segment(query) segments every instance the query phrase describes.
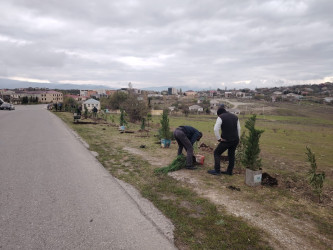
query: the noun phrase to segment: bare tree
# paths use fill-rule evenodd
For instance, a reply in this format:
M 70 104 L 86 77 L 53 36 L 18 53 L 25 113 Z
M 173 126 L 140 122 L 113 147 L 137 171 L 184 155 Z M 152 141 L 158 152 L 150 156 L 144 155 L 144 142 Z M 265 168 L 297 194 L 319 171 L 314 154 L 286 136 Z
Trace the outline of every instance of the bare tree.
M 131 122 L 141 121 L 141 120 L 147 116 L 148 112 L 148 108 L 145 102 L 143 101 L 139 101 L 136 94 L 132 93 L 131 92 L 128 96 L 127 100 L 121 105 L 122 107 L 126 112 L 129 116 Z

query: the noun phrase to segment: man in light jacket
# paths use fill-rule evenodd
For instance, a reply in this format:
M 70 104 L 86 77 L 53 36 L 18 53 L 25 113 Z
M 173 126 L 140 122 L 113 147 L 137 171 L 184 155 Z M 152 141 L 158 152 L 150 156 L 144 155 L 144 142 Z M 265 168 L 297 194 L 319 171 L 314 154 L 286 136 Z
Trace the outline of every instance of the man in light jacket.
M 217 112 L 218 117 L 215 124 L 214 129 L 214 133 L 219 144 L 214 151 L 214 170 L 209 170 L 208 173 L 214 175 L 226 174 L 227 175 L 232 175 L 234 166 L 235 158 L 235 151 L 240 139 L 240 125 L 239 120 L 237 116 L 231 113 L 226 111 L 223 104 L 222 104 Z M 220 162 L 222 153 L 226 151 L 228 149 L 228 158 L 229 162 L 228 167 L 226 171 L 220 171 Z M 220 128 L 222 132 L 220 136 Z

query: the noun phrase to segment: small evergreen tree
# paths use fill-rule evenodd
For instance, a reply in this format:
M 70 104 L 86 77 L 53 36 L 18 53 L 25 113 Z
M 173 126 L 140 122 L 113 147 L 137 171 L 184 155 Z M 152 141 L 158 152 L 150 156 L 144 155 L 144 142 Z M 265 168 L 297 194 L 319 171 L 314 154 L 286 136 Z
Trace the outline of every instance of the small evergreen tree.
M 141 123 L 141 130 L 145 130 L 145 118 L 142 118 Z
M 84 106 L 84 116 L 86 120 L 88 117 L 88 110 L 86 104 Z
M 168 110 L 164 109 L 166 110 L 163 110 L 162 117 L 160 121 L 162 128 L 160 129 L 160 133 L 161 139 L 171 139 L 172 135 L 170 134 L 172 134 L 170 130 L 168 114 Z
M 153 120 L 152 119 L 152 117 L 151 113 L 148 113 L 147 116 L 147 125 L 149 128 L 149 121 Z
M 124 110 L 121 110 L 120 119 L 120 126 L 124 126 L 128 124 L 127 123 L 125 119 L 125 114 Z
M 245 151 L 244 156 L 242 160 L 242 162 L 245 167 L 250 169 L 254 171 L 260 169 L 261 165 L 261 159 L 259 155 L 260 153 L 259 141 L 261 134 L 265 131 L 263 130 L 259 130 L 255 128 L 256 116 L 257 115 L 252 115 L 245 123 L 245 127 L 247 128 L 249 132 L 247 136 L 245 138 Z
M 306 154 L 311 167 L 309 171 L 308 172 L 308 178 L 309 182 L 312 187 L 315 194 L 318 195 L 319 202 L 321 202 L 322 193 L 323 185 L 325 178 L 325 172 L 319 173 L 317 173 L 317 166 L 316 162 L 315 155 L 308 146 L 307 148 L 306 146 L 307 151 Z

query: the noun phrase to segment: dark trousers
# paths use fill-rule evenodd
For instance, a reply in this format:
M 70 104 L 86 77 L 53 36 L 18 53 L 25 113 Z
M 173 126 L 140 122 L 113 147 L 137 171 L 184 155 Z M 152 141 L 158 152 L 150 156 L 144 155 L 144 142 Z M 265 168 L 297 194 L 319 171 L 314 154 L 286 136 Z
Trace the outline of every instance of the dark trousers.
M 177 128 L 174 132 L 174 136 L 178 144 L 178 155 L 180 155 L 184 147 L 187 152 L 186 161 L 186 166 L 190 167 L 193 166 L 193 147 L 190 141 L 187 137 L 186 135 L 181 129 Z
M 237 146 L 239 142 L 239 140 L 235 140 L 237 141 L 228 141 L 230 142 L 224 141 L 220 142 L 214 151 L 214 163 L 215 161 L 214 167 L 216 171 L 220 171 L 220 162 L 222 153 L 228 150 L 228 159 L 229 163 L 226 172 L 232 174 L 233 168 L 234 168 L 235 158 L 235 151 Z

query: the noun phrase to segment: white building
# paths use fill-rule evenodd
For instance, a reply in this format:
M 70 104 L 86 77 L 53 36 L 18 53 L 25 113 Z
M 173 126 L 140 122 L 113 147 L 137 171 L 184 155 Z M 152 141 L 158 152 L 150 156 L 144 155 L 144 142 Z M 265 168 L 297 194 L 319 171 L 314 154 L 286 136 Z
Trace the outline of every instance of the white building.
M 236 97 L 239 97 L 244 98 L 246 95 L 246 93 L 238 91 L 237 93 L 236 91 Z
M 225 92 L 225 98 L 228 98 L 232 96 L 234 94 L 231 92 Z
M 87 97 L 88 95 L 88 91 L 86 90 L 80 90 L 80 96 L 84 96 Z
M 94 99 L 90 99 L 88 100 L 84 102 L 83 101 L 82 108 L 83 112 L 85 110 L 85 106 L 88 110 L 88 112 L 92 111 L 95 106 L 99 112 L 101 108 L 100 103 L 100 102 Z
M 203 112 L 203 108 L 201 106 L 197 105 L 191 105 L 193 106 L 189 106 L 189 111 L 192 111 Z

